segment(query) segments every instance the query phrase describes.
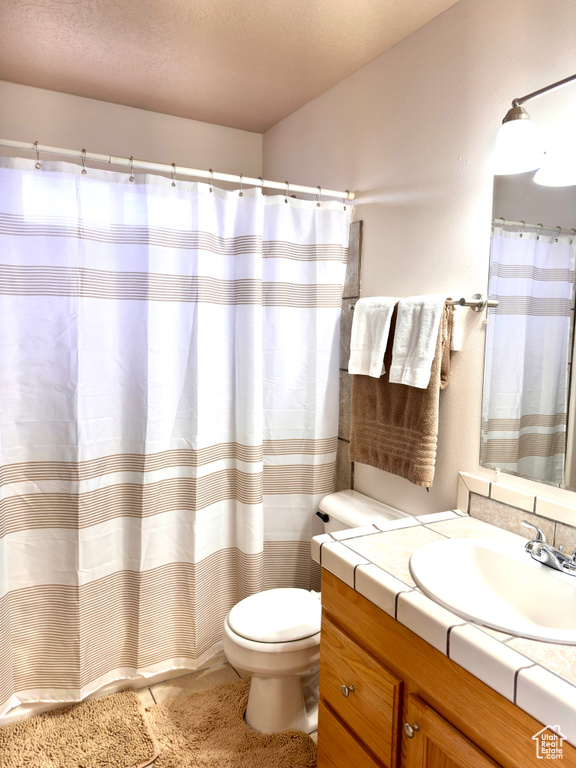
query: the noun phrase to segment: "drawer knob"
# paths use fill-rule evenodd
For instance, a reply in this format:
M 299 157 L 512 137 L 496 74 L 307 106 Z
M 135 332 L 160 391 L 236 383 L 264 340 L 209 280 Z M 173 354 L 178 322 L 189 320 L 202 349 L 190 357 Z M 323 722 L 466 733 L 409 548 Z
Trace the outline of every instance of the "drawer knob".
M 353 693 L 355 689 L 353 685 L 348 686 L 344 685 L 341 686 L 341 691 L 342 695 L 346 698 L 348 697 L 350 693 Z
M 416 732 L 420 730 L 418 724 L 414 723 L 413 725 L 408 724 L 410 723 L 405 723 L 404 726 L 404 731 L 406 735 L 409 739 L 414 737 Z

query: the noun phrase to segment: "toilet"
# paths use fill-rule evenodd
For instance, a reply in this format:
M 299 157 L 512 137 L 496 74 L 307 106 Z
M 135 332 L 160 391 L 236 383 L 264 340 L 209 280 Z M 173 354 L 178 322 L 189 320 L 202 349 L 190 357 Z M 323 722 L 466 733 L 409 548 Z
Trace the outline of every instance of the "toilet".
M 318 714 L 318 681 L 320 646 L 321 603 L 319 593 L 293 588 L 282 588 L 263 591 L 244 599 L 231 609 L 226 618 L 224 629 L 224 650 L 230 665 L 251 675 L 251 685 L 245 717 L 247 724 L 254 729 L 267 734 L 295 730 L 311 733 L 317 730 Z M 410 516 L 350 489 L 324 496 L 317 514 L 323 521 L 326 533 L 374 524 Z

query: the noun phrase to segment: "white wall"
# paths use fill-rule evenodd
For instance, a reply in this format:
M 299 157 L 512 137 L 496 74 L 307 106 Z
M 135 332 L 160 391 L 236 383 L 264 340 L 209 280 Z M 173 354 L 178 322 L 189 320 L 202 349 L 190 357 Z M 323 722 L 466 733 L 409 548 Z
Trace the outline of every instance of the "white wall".
M 258 134 L 85 98 L 0 81 L 0 138 L 31 142 L 60 147 L 137 158 L 145 160 L 224 172 L 258 177 L 262 175 L 262 136 Z M 1 154 L 25 154 L 21 152 L 6 151 Z
M 488 166 L 497 130 L 513 99 L 574 73 L 574 27 L 576 15 L 575 0 L 461 0 L 456 5 L 386 53 L 274 127 L 264 137 L 264 176 L 332 188 L 349 188 L 359 191 L 354 218 L 364 220 L 362 295 L 404 295 L 445 292 L 457 297 L 486 291 L 493 180 Z M 453 356 L 452 381 L 442 397 L 436 480 L 430 494 L 392 475 L 356 463 L 355 488 L 407 511 L 438 511 L 456 504 L 457 472 L 461 470 L 492 476 L 478 465 L 484 331 L 480 316 L 469 311 L 465 349 Z

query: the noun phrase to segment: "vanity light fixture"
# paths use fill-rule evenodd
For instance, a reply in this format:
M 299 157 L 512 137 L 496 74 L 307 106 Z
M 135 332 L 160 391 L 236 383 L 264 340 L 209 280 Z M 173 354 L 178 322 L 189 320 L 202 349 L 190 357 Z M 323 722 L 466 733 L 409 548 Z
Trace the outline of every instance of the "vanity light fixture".
M 546 166 L 544 151 L 537 130 L 531 121 L 528 113 L 522 105 L 529 100 L 568 83 L 576 79 L 576 74 L 524 96 L 513 100 L 511 109 L 507 112 L 497 135 L 493 170 L 496 175 L 507 175 L 527 172 Z M 561 179 L 558 175 L 552 175 L 548 172 L 543 172 L 539 180 L 535 178 L 536 183 L 554 186 L 565 185 L 556 183 L 552 184 L 546 180 L 552 178 Z M 573 169 L 576 174 L 576 161 Z M 575 179 L 568 184 L 576 183 Z M 565 174 L 561 178 L 567 178 Z

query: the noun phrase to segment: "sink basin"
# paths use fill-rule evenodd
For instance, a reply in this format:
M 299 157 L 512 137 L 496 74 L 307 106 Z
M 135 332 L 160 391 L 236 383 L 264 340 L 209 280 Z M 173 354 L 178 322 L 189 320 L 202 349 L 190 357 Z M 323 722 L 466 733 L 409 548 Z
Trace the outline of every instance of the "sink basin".
M 452 612 L 470 621 L 517 636 L 549 642 L 576 645 L 576 577 L 556 571 L 533 560 L 525 550 L 523 541 L 505 543 L 484 539 L 447 539 L 425 545 L 413 554 L 410 561 L 410 569 L 415 582 L 426 595 Z

